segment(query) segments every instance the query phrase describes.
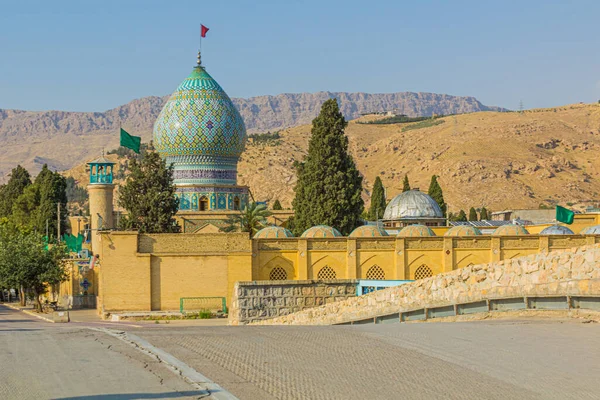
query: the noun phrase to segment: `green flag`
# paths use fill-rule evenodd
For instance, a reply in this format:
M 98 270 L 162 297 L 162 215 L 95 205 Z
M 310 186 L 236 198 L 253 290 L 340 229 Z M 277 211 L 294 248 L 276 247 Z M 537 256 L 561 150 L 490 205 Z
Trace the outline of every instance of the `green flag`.
M 124 147 L 128 148 L 132 150 L 138 154 L 140 154 L 141 137 L 131 135 L 123 129 L 121 127 L 120 132 L 120 145 Z
M 562 222 L 569 225 L 573 223 L 575 213 L 572 211 L 566 208 L 557 205 L 556 208 L 556 220 L 560 222 Z

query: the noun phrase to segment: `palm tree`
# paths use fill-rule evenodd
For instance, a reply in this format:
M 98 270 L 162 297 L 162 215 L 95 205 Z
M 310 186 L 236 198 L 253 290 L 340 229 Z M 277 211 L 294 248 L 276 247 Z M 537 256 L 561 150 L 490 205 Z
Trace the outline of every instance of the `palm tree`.
M 241 210 L 240 214 L 229 218 L 228 225 L 224 230 L 226 232 L 232 232 L 236 231 L 249 232 L 251 238 L 259 230 L 267 226 L 268 224 L 267 219 L 272 213 L 268 211 L 266 205 L 254 202 L 250 202 L 246 207 Z

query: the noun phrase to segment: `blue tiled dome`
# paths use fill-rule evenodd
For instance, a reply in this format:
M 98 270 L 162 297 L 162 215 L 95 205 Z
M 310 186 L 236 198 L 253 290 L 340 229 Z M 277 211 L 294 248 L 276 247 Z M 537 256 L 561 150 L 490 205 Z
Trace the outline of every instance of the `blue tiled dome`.
M 300 237 L 307 238 L 325 238 L 340 237 L 342 236 L 340 232 L 334 228 L 324 225 L 317 225 L 306 230 Z
M 255 239 L 280 238 L 292 238 L 294 237 L 291 231 L 283 227 L 277 226 L 270 226 L 262 229 L 257 232 L 254 236 Z
M 220 86 L 208 73 L 202 65 L 194 68 L 191 73 L 178 87 L 165 104 L 154 125 L 154 145 L 159 154 L 169 163 L 174 165 L 175 184 L 215 184 L 236 185 L 237 161 L 244 148 L 246 137 L 246 130 L 242 118 L 228 96 Z

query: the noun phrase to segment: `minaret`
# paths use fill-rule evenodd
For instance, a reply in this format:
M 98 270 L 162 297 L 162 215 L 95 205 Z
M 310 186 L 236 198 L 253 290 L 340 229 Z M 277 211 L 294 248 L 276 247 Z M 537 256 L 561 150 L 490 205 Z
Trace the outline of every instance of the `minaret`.
M 114 190 L 113 177 L 113 166 L 116 164 L 105 158 L 103 153 L 100 158 L 88 163 L 90 171 L 90 180 L 87 188 L 89 195 L 89 203 L 92 251 L 94 255 L 100 254 L 100 238 L 99 231 L 114 228 L 113 223 L 113 194 Z

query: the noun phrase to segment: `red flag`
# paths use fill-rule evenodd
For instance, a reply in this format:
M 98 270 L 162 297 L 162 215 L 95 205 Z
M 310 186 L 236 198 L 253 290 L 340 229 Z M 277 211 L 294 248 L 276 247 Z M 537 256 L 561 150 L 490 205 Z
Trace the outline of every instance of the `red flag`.
M 209 30 L 210 29 L 203 25 L 201 25 L 201 36 L 202 38 L 206 37 L 206 34 Z

